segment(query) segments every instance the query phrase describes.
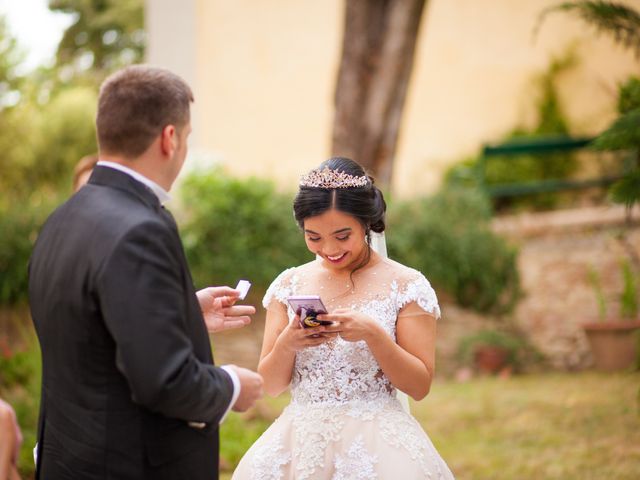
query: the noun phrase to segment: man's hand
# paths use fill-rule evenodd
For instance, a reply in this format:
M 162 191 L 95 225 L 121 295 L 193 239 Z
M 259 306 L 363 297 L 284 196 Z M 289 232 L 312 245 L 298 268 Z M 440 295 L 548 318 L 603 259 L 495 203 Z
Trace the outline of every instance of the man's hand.
M 256 313 L 255 307 L 247 305 L 234 305 L 238 298 L 239 292 L 225 285 L 224 287 L 209 287 L 201 290 L 196 293 L 205 321 L 207 328 L 210 333 L 218 332 L 230 329 L 240 328 L 250 323 L 251 319 L 250 316 Z
M 261 375 L 257 373 L 247 369 L 233 365 L 228 365 L 234 370 L 237 375 L 241 385 L 240 393 L 235 403 L 232 407 L 232 410 L 239 412 L 243 412 L 253 406 L 255 402 L 263 396 L 263 379 Z

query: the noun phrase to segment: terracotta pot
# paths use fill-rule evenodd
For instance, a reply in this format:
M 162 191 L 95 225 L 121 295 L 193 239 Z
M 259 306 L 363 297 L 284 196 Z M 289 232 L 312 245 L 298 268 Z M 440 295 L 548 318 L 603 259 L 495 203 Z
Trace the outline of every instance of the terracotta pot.
M 638 356 L 638 339 L 636 335 L 640 335 L 640 320 L 634 321 L 609 321 L 583 324 L 583 328 L 587 336 L 593 356 L 595 365 L 597 369 L 607 371 L 623 370 L 631 367 L 636 363 Z
M 479 346 L 474 353 L 474 361 L 475 365 L 480 372 L 494 374 L 502 370 L 507 365 L 508 352 L 503 348 L 495 346 Z

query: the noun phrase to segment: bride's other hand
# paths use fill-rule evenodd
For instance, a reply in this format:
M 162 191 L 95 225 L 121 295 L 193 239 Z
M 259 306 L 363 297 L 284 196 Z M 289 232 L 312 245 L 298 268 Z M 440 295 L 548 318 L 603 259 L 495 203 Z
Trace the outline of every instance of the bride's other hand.
M 255 307 L 248 305 L 234 305 L 238 298 L 239 292 L 231 287 L 225 286 L 219 287 L 209 287 L 201 290 L 196 293 L 205 321 L 207 329 L 210 333 L 239 328 L 249 324 L 251 320 L 250 316 L 256 313 Z
M 296 352 L 305 348 L 318 346 L 329 341 L 332 335 L 325 335 L 327 327 L 320 326 L 318 327 L 302 328 L 299 315 L 296 315 L 292 321 L 287 325 L 279 336 L 276 342 L 282 348 L 291 352 Z
M 334 325 L 326 327 L 326 334 L 337 333 L 343 340 L 351 342 L 363 341 L 367 341 L 379 333 L 381 329 L 378 323 L 368 315 L 350 309 L 342 308 L 333 311 L 329 314 L 318 315 L 318 320 L 328 320 L 334 322 Z

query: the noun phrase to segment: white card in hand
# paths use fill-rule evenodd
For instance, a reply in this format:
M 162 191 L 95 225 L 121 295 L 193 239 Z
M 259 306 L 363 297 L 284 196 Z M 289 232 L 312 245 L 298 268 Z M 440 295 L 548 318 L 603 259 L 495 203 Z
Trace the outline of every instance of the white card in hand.
M 244 300 L 251 286 L 250 282 L 246 280 L 240 280 L 237 285 L 235 289 L 239 291 L 240 292 L 239 297 L 239 299 Z

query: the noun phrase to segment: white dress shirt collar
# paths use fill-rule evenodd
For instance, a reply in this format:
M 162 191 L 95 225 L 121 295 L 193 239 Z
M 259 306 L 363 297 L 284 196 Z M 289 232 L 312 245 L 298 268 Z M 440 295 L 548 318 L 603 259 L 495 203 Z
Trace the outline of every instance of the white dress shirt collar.
M 118 163 L 107 161 L 101 161 L 103 160 L 97 162 L 97 166 L 102 166 L 118 170 L 130 176 L 151 189 L 158 199 L 161 205 L 162 205 L 171 199 L 171 195 L 159 185 L 141 174 L 125 166 Z

